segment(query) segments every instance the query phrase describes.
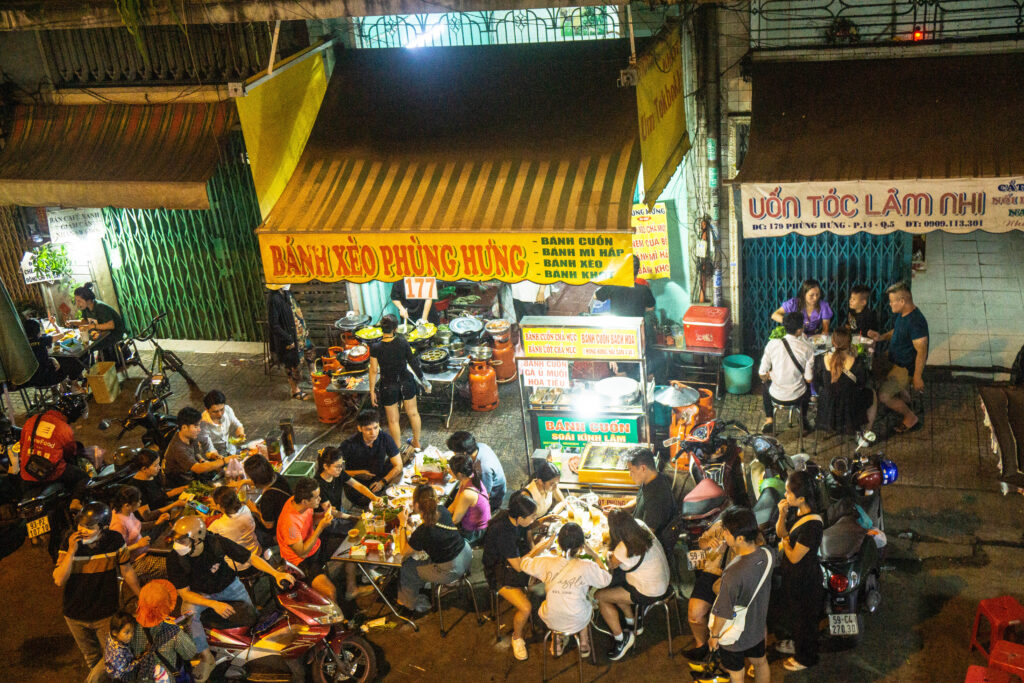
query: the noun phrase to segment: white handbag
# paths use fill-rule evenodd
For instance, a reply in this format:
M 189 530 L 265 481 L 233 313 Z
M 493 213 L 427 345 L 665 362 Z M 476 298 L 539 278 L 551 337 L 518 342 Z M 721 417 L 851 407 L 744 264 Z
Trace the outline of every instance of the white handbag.
M 745 630 L 745 617 L 750 604 L 753 602 L 771 572 L 773 564 L 770 550 L 762 548 L 768 555 L 768 559 L 766 569 L 757 586 L 752 594 L 748 605 L 735 608 L 734 617 L 725 621 L 725 625 L 720 634 L 718 640 L 720 645 L 728 646 L 737 642 Z

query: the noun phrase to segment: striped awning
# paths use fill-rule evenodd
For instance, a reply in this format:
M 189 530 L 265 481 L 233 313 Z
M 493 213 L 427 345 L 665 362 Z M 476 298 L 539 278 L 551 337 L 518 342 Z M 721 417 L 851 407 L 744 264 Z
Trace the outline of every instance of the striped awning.
M 618 40 L 576 45 L 528 45 L 408 50 L 367 50 L 344 52 L 335 68 L 315 126 L 293 176 L 259 231 L 263 233 L 421 233 L 428 232 L 557 233 L 567 231 L 597 233 L 628 232 L 640 160 L 634 90 L 615 86 L 619 70 L 626 62 L 629 46 Z
M 209 208 L 206 184 L 218 163 L 222 140 L 235 121 L 234 105 L 229 102 L 157 105 L 15 106 L 8 139 L 0 158 L 0 204 L 40 206 L 201 209 Z

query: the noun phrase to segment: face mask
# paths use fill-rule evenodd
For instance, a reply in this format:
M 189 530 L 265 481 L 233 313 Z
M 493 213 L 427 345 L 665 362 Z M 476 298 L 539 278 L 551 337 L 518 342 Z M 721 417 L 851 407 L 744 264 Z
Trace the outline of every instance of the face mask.
M 182 556 L 188 555 L 192 549 L 191 544 L 186 543 L 182 542 L 176 542 L 172 545 L 174 552 Z

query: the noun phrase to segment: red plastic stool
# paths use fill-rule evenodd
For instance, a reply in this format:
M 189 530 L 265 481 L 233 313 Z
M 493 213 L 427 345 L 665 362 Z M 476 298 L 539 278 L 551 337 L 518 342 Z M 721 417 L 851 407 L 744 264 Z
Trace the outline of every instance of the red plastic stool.
M 995 598 L 982 600 L 978 606 L 972 632 L 969 650 L 976 647 L 988 657 L 989 653 L 982 645 L 978 639 L 978 629 L 982 615 L 986 618 L 990 625 L 989 648 L 997 641 L 1002 640 L 1007 627 L 1021 623 L 1024 619 L 1024 607 L 1014 598 L 1010 596 L 1002 596 Z
M 994 668 L 1017 676 L 1024 680 L 1024 645 L 1007 641 L 999 640 L 992 648 L 988 664 L 990 669 Z
M 970 665 L 964 683 L 1013 683 L 1012 678 L 1009 674 L 999 670 L 991 669 L 978 665 Z

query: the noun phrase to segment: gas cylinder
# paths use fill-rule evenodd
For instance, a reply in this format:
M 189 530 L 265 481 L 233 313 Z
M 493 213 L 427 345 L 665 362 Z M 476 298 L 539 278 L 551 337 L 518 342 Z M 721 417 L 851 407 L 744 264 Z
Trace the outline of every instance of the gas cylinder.
M 496 372 L 488 361 L 473 360 L 470 368 L 469 379 L 471 398 L 471 406 L 473 411 L 484 412 L 494 410 L 499 404 L 497 387 Z
M 494 367 L 497 383 L 506 383 L 515 380 L 517 376 L 517 369 L 514 357 L 515 352 L 509 337 L 505 336 L 504 338 L 493 337 L 493 356 L 494 360 L 500 362 Z
M 326 390 L 331 381 L 330 375 L 322 372 L 312 372 L 311 376 L 313 388 L 313 394 L 319 421 L 329 424 L 338 423 L 342 418 L 342 405 L 340 395 Z

